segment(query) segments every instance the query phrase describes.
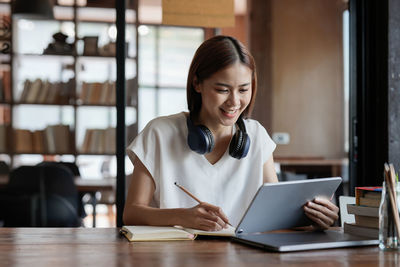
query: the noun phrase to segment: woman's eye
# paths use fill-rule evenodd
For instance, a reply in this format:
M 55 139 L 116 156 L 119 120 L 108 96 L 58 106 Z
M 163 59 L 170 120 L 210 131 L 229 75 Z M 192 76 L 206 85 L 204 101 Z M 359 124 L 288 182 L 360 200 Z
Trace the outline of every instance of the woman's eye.
M 226 89 L 217 89 L 215 90 L 219 93 L 226 93 L 229 91 Z
M 248 91 L 250 89 L 246 88 L 241 88 L 239 91 L 239 92 L 244 93 Z

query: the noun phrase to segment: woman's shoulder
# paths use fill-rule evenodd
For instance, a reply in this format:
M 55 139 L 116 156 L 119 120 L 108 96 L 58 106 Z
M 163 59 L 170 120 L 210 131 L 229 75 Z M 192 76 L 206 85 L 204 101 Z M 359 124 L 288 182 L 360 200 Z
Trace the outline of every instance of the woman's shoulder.
M 158 131 L 166 131 L 170 130 L 177 129 L 183 124 L 181 123 L 186 121 L 186 116 L 184 112 L 179 113 L 166 116 L 162 116 L 152 119 L 146 126 L 144 130 L 149 131 L 155 130 Z
M 266 132 L 266 130 L 257 120 L 248 118 L 243 120 L 245 121 L 244 122 L 246 127 L 246 131 L 250 133 L 258 133 L 260 131 Z

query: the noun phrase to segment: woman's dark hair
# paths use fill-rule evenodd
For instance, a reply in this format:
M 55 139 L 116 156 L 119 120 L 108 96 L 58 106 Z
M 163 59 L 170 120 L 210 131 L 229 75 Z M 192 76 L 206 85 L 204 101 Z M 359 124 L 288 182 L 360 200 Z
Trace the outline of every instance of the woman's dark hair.
M 250 102 L 247 108 L 243 112 L 242 116 L 246 117 L 250 116 L 253 109 L 257 90 L 257 83 L 256 68 L 254 60 L 252 56 L 245 46 L 241 42 L 234 38 L 229 36 L 223 36 L 219 35 L 211 38 L 203 42 L 197 50 L 194 56 L 189 70 L 187 82 L 187 101 L 189 110 L 192 116 L 196 117 L 199 113 L 201 108 L 202 102 L 201 94 L 195 91 L 195 83 L 201 83 L 206 79 L 210 77 L 215 73 L 237 62 L 239 62 L 250 68 L 252 72 L 252 94 Z

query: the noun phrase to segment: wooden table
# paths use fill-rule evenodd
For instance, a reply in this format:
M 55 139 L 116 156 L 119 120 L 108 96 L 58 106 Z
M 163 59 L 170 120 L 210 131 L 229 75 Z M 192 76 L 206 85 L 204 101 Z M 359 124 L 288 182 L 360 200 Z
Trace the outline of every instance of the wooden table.
M 146 242 L 130 243 L 123 237 L 118 234 L 118 229 L 114 228 L 0 228 L 0 266 L 7 266 L 141 266 L 188 266 L 192 267 L 199 266 L 203 267 L 220 266 L 244 266 L 248 267 L 259 266 L 325 266 L 329 267 L 338 266 L 364 267 L 369 266 L 400 266 L 400 252 L 380 252 L 377 246 L 372 247 L 320 250 L 285 253 L 272 253 L 225 240 L 214 239 L 210 240 L 181 241 L 167 242 Z

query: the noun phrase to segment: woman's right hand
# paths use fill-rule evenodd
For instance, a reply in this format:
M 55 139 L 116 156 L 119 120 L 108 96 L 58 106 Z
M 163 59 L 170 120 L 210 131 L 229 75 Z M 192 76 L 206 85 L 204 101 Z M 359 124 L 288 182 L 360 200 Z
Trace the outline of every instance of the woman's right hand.
M 228 227 L 229 222 L 227 216 L 223 212 L 221 208 L 210 204 L 205 202 L 203 202 L 198 205 L 191 208 L 185 209 L 182 215 L 182 226 L 185 227 L 197 229 L 207 231 L 218 231 Z

